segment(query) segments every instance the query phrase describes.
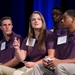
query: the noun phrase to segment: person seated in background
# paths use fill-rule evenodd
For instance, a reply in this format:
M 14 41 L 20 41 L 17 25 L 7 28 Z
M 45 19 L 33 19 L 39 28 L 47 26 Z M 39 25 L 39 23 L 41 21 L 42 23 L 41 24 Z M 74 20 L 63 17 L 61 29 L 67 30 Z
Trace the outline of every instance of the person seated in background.
M 51 31 L 46 30 L 46 24 L 43 16 L 40 12 L 36 11 L 34 11 L 30 17 L 29 22 L 29 30 L 27 38 L 26 37 L 22 44 L 21 49 L 20 48 L 20 40 L 16 38 L 15 37 L 13 45 L 14 47 L 16 52 L 16 56 L 19 60 L 25 64 L 25 66 L 19 69 L 15 69 L 4 66 L 1 66 L 0 64 L 1 73 L 0 71 L 0 75 L 2 73 L 8 75 L 12 75 L 10 74 L 17 75 L 32 75 L 32 71 L 34 66 L 37 64 L 42 64 L 42 61 L 45 56 L 47 56 L 51 58 L 53 58 L 55 54 L 56 44 L 56 38 L 54 34 L 55 33 L 49 32 Z M 28 61 L 23 61 L 25 60 L 27 56 L 28 56 L 30 60 Z M 8 71 L 5 70 L 9 69 L 8 70 Z
M 56 57 L 52 60 L 50 60 L 50 59 L 46 61 L 47 60 L 43 60 L 43 65 L 38 65 L 34 66 L 33 71 L 33 75 L 74 75 L 75 73 L 75 10 L 68 10 L 63 14 L 62 21 L 63 27 L 68 29 L 68 34 L 59 38 L 57 42 L 58 42 L 59 46 L 59 49 L 56 49 L 55 56 Z
M 0 42 L 0 65 L 6 65 L 4 66 L 15 67 L 16 68 L 20 65 L 17 65 L 21 62 L 18 60 L 17 59 L 15 55 L 15 50 L 13 46 L 14 37 L 16 37 L 21 40 L 20 42 L 22 45 L 23 38 L 19 35 L 13 32 L 12 29 L 13 28 L 12 21 L 11 17 L 3 17 L 0 21 L 0 29 L 1 29 L 3 34 L 3 38 Z
M 53 27 L 49 30 L 52 31 L 53 32 L 53 34 L 54 32 L 57 37 L 63 35 L 63 34 L 67 34 L 67 29 L 63 28 L 63 26 L 61 22 L 62 18 L 62 16 L 64 12 L 62 8 L 63 7 L 57 7 L 59 6 L 55 7 L 52 9 L 52 11 L 51 16 L 54 23 Z

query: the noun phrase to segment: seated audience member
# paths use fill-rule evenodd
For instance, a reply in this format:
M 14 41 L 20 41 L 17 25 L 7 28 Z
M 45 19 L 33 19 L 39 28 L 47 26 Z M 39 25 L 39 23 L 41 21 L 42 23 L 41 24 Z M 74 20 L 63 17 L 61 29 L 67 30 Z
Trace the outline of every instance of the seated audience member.
M 13 46 L 14 37 L 16 37 L 21 40 L 20 43 L 22 43 L 23 39 L 20 35 L 17 34 L 12 31 L 13 26 L 12 23 L 12 19 L 9 17 L 3 17 L 0 21 L 0 29 L 2 30 L 3 34 L 3 38 L 0 42 L 0 65 L 3 65 L 11 67 L 16 67 L 20 66 L 18 64 L 20 63 L 19 59 L 18 61 L 15 55 L 15 50 Z
M 55 35 L 51 32 L 47 30 L 46 31 L 46 26 L 44 18 L 40 12 L 36 11 L 34 11 L 30 17 L 29 22 L 29 30 L 27 38 L 23 41 L 21 49 L 20 48 L 20 40 L 17 40 L 17 38 L 14 39 L 14 41 L 13 45 L 15 49 L 16 53 L 16 57 L 22 62 L 26 65 L 25 66 L 19 69 L 15 69 L 4 66 L 0 66 L 1 71 L 0 73 L 8 75 L 10 74 L 11 75 L 11 74 L 14 75 L 32 75 L 32 71 L 34 66 L 37 64 L 42 64 L 42 61 L 45 56 L 47 56 L 51 58 L 53 58 L 55 54 L 56 43 L 56 39 Z M 27 56 L 31 59 L 28 61 L 24 61 Z M 8 69 L 8 71 L 5 70 Z
M 56 63 L 57 64 L 58 64 L 56 67 L 55 72 L 56 70 L 56 75 L 75 75 L 75 10 L 68 10 L 64 13 L 62 21 L 64 26 L 64 27 L 69 29 L 69 33 L 67 38 L 66 49 L 65 49 L 63 54 L 62 59 L 64 58 L 66 60 L 60 60 L 60 64 Z M 62 47 L 65 48 L 65 47 L 66 46 Z M 67 58 L 68 58 L 68 59 L 67 60 Z M 62 62 L 62 63 L 61 64 L 61 62 Z
M 55 58 L 51 60 L 50 59 L 46 61 L 47 60 L 43 60 L 43 65 L 36 65 L 33 70 L 33 75 L 74 75 L 75 73 L 75 69 L 74 71 L 75 67 L 75 10 L 67 10 L 63 15 L 62 19 L 63 27 L 68 29 L 68 31 L 69 31 L 67 35 L 60 37 L 57 42 L 58 42 L 59 46 L 59 49 L 57 49 L 55 54 L 56 54 Z M 61 41 L 62 39 L 63 41 L 64 42 Z M 54 71 L 55 69 L 55 73 Z
M 53 27 L 49 30 L 52 31 L 57 37 L 63 35 L 63 34 L 67 34 L 67 29 L 63 28 L 63 26 L 61 22 L 63 13 L 63 9 L 60 7 L 54 7 L 52 10 L 52 14 L 51 12 L 52 19 L 54 23 Z

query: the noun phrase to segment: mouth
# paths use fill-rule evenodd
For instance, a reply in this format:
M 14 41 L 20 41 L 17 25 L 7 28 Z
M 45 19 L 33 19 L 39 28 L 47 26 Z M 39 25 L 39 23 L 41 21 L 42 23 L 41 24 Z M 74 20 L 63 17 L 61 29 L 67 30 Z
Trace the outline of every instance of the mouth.
M 6 30 L 6 32 L 10 32 L 10 30 Z
M 36 24 L 34 25 L 38 25 L 40 24 Z
M 5 30 L 8 32 L 10 30 Z
M 52 19 L 55 21 L 58 19 L 54 18 Z
M 63 26 L 64 27 L 65 27 L 64 23 Z

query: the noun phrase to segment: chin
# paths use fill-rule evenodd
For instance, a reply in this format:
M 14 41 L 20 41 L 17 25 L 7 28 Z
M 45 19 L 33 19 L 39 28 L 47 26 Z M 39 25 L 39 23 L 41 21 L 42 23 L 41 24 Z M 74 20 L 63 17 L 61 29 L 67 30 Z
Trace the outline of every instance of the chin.
M 12 32 L 7 32 L 6 35 L 10 35 L 11 33 Z
M 66 28 L 64 25 L 63 28 Z

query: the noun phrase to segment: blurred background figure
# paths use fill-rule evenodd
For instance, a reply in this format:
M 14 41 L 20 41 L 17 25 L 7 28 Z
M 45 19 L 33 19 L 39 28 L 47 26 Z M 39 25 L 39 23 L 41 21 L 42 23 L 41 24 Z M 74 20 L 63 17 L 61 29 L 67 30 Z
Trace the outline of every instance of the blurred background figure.
M 63 35 L 67 33 L 67 29 L 63 28 L 62 21 L 61 23 L 63 13 L 63 9 L 60 7 L 54 7 L 52 10 L 51 17 L 52 15 L 52 19 L 54 23 L 52 28 L 50 30 L 51 32 L 52 30 L 53 34 L 54 32 L 57 37 Z

